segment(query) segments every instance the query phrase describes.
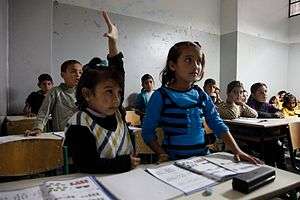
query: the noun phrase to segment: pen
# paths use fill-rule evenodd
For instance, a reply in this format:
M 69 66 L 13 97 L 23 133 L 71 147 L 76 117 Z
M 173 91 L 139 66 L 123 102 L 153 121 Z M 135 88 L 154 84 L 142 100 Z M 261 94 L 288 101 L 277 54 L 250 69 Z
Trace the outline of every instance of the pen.
M 267 122 L 266 118 L 265 120 L 261 120 L 257 122 L 259 123 L 264 122 Z

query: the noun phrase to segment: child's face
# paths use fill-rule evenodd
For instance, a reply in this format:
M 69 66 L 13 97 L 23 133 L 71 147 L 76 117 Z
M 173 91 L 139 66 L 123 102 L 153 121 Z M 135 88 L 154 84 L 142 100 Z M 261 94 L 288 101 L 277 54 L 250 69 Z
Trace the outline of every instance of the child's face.
M 152 91 L 154 87 L 154 83 L 153 79 L 147 79 L 147 80 L 143 82 L 142 87 L 148 92 Z
M 62 72 L 61 74 L 64 81 L 68 87 L 73 87 L 77 86 L 78 83 L 82 73 L 82 65 L 77 63 L 72 65 L 71 65 L 67 67 L 66 72 Z
M 259 102 L 266 102 L 267 98 L 267 88 L 265 86 L 261 86 L 254 94 L 255 101 L 256 100 Z
M 111 80 L 105 80 L 101 82 L 96 86 L 94 93 L 90 93 L 90 94 L 87 98 L 86 96 L 86 100 L 88 103 L 88 107 L 99 113 L 103 114 L 107 116 L 112 115 L 117 111 L 120 104 L 121 96 L 121 92 L 122 92 L 121 88 L 115 81 Z
M 169 63 L 170 69 L 175 72 L 175 76 L 177 84 L 189 85 L 194 82 L 200 77 L 201 77 L 203 73 L 203 69 L 201 63 L 201 58 L 200 53 L 196 48 L 192 47 L 183 47 L 181 51 L 182 51 L 180 56 L 178 58 L 176 63 L 172 62 Z
M 53 82 L 48 80 L 45 80 L 39 83 L 39 86 L 44 93 L 46 93 L 51 90 L 53 86 Z
M 286 106 L 289 110 L 294 110 L 294 109 L 297 105 L 297 103 L 295 99 L 291 99 L 293 100 L 290 100 Z
M 242 87 L 234 87 L 227 95 L 227 101 L 231 103 L 240 103 L 244 101 L 242 101 L 243 97 L 243 91 L 244 91 Z
M 248 97 L 248 92 L 244 90 L 243 92 L 242 99 L 243 102 L 246 102 Z
M 209 84 L 207 85 L 206 85 L 204 89 L 207 93 L 208 94 L 215 93 L 216 91 L 217 85 L 215 84 Z

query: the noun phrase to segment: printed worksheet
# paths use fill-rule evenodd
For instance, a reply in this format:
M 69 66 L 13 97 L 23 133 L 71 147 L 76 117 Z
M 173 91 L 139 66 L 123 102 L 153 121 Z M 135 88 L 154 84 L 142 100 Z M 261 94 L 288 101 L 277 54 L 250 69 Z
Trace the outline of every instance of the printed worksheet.
M 193 192 L 198 191 L 205 188 L 213 185 L 216 184 L 216 181 L 212 179 L 206 177 L 189 171 L 181 168 L 174 165 L 166 165 L 168 166 L 164 166 L 152 169 L 148 169 L 146 170 L 154 176 L 168 184 L 182 191 L 186 194 L 189 194 Z

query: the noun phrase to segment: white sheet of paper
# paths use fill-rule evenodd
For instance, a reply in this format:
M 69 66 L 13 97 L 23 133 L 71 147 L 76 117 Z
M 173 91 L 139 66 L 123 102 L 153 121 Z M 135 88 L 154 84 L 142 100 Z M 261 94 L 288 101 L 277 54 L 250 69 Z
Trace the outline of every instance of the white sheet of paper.
M 236 174 L 235 172 L 229 170 L 212 163 L 202 157 L 194 157 L 192 158 L 175 161 L 176 165 L 197 173 L 202 174 L 207 177 L 209 177 L 215 179 L 219 181 L 224 180 L 226 180 Z
M 147 171 L 159 179 L 178 189 L 182 191 L 186 194 L 189 194 L 193 192 L 197 191 L 213 185 L 217 182 L 213 180 L 203 176 L 189 171 L 181 168 L 174 165 L 166 165 L 168 166 L 164 166 L 153 169 L 147 169 Z
M 172 199 L 179 196 L 183 195 L 183 192 L 159 180 L 148 173 L 141 169 L 136 169 L 125 173 L 110 176 L 102 177 L 98 178 L 99 182 L 117 198 L 124 200 L 157 200 Z
M 213 154 L 203 157 L 210 162 L 215 164 L 232 171 L 238 173 L 242 173 L 249 172 L 256 169 L 260 167 L 259 165 L 255 165 L 248 162 L 240 161 L 242 162 L 235 162 L 234 159 L 233 155 L 229 154 L 228 155 L 224 154 Z
M 42 193 L 39 186 L 35 186 L 37 187 L 34 187 L 23 189 L 11 191 L 4 192 L 0 192 L 0 200 L 35 200 L 39 200 L 43 199 Z
M 105 193 L 98 183 L 91 177 L 86 177 L 78 178 L 70 180 L 58 181 L 49 181 L 44 183 L 41 187 L 41 189 L 43 193 L 44 199 L 49 200 L 60 199 L 89 200 L 99 199 L 104 200 L 110 200 L 109 196 Z

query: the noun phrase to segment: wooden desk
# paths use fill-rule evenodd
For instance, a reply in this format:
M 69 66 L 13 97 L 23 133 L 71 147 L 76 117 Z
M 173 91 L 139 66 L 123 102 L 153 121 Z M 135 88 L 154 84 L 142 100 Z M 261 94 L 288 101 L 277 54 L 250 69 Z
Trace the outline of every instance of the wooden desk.
M 212 189 L 212 195 L 208 196 L 204 196 L 202 191 L 197 192 L 187 196 L 182 196 L 177 199 L 184 200 L 188 199 L 192 200 L 205 199 L 209 200 L 232 199 L 269 199 L 297 188 L 300 188 L 300 175 L 299 175 L 278 169 L 274 169 L 276 170 L 276 177 L 275 181 L 256 190 L 248 194 L 243 194 L 239 192 L 232 190 L 231 180 L 225 182 L 215 186 Z M 0 191 L 22 189 L 20 188 L 31 187 L 39 185 L 46 181 L 55 180 L 59 180 L 70 179 L 80 177 L 87 176 L 88 174 L 77 173 L 77 174 L 58 176 L 43 178 L 33 179 L 18 181 L 4 183 L 0 183 Z M 142 168 L 151 167 L 154 165 L 142 165 Z M 97 178 L 102 177 L 108 175 L 96 175 Z
M 8 135 L 23 134 L 26 130 L 30 130 L 33 128 L 36 117 L 18 116 L 7 116 L 5 119 L 5 124 L 6 132 Z
M 243 118 L 231 120 L 223 120 L 229 127 L 232 134 L 236 139 L 241 140 L 248 142 L 255 142 L 260 143 L 260 147 L 262 155 L 264 155 L 264 142 L 266 141 L 277 140 L 277 138 L 283 138 L 288 136 L 288 123 L 300 121 L 300 118 L 273 119 L 263 119 Z
M 12 135 L 0 137 L 0 176 L 20 176 L 34 174 L 51 170 L 55 169 L 63 165 L 62 138 L 51 133 L 44 133 L 38 136 L 25 137 L 22 135 Z

